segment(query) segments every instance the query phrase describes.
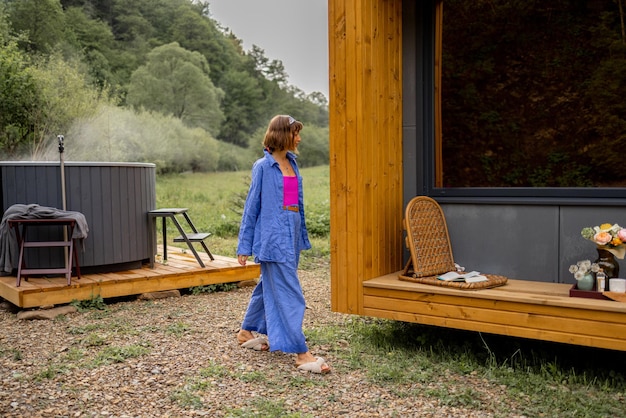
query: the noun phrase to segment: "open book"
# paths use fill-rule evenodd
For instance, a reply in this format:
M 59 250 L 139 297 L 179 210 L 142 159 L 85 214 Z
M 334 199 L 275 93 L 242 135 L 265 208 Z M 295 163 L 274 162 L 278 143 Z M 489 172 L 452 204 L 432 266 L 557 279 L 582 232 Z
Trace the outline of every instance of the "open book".
M 470 283 L 488 281 L 488 278 L 482 275 L 476 271 L 472 271 L 467 273 L 452 271 L 439 276 L 438 277 L 439 280 L 448 281 L 454 281 Z

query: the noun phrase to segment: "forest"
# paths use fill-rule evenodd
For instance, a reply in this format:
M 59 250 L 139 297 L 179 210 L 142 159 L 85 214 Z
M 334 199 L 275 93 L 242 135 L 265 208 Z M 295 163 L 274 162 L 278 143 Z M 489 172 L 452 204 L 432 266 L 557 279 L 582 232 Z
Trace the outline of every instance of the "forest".
M 59 158 L 57 136 L 64 135 L 66 159 L 78 161 L 127 161 L 156 163 L 158 173 L 193 171 L 205 172 L 247 169 L 260 154 L 263 134 L 270 118 L 276 114 L 290 114 L 305 124 L 299 162 L 302 167 L 328 164 L 328 104 L 325 96 L 318 92 L 307 94 L 290 84 L 282 61 L 268 59 L 262 49 L 255 45 L 246 52 L 241 39 L 210 16 L 210 2 L 189 0 L 0 0 L 0 160 L 54 160 Z
M 474 1 L 444 0 L 443 20 L 442 97 L 443 187 L 626 187 L 626 170 L 622 156 L 626 142 L 626 32 L 624 20 L 624 0 L 557 0 L 543 1 L 509 0 Z

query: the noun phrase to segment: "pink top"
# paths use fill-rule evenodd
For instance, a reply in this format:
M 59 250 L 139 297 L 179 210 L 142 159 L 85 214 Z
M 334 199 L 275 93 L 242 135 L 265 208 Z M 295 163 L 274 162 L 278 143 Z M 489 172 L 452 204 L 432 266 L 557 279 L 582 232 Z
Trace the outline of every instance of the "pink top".
M 298 180 L 296 176 L 283 176 L 284 192 L 284 205 L 287 206 L 294 205 L 298 205 Z

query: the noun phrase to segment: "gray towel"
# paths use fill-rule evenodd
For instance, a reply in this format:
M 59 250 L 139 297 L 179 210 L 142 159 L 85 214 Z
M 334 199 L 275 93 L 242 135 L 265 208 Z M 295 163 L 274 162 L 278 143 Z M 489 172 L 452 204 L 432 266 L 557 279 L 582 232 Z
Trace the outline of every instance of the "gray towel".
M 55 208 L 41 206 L 37 204 L 14 204 L 6 210 L 0 223 L 0 266 L 4 272 L 11 273 L 17 266 L 19 258 L 19 250 L 15 231 L 9 227 L 8 220 L 13 219 L 43 219 L 66 218 L 74 219 L 76 222 L 72 238 L 82 240 L 88 237 L 89 228 L 85 217 L 82 213 L 73 211 L 65 211 Z

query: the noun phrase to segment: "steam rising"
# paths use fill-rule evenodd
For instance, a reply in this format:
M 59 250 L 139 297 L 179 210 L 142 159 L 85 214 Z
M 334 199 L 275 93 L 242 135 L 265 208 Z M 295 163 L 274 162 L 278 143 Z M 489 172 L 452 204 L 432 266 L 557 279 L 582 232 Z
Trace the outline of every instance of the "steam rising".
M 157 172 L 204 171 L 216 171 L 219 167 L 220 153 L 228 150 L 233 145 L 226 144 L 211 137 L 209 133 L 200 128 L 188 128 L 179 119 L 148 111 L 139 112 L 110 105 L 102 105 L 94 117 L 77 121 L 64 135 L 65 139 L 65 161 L 87 161 L 148 162 L 157 164 Z M 55 136 L 54 140 L 50 140 L 43 154 L 44 160 L 53 161 L 59 159 L 58 143 Z M 239 154 L 246 154 L 248 150 L 240 150 Z

